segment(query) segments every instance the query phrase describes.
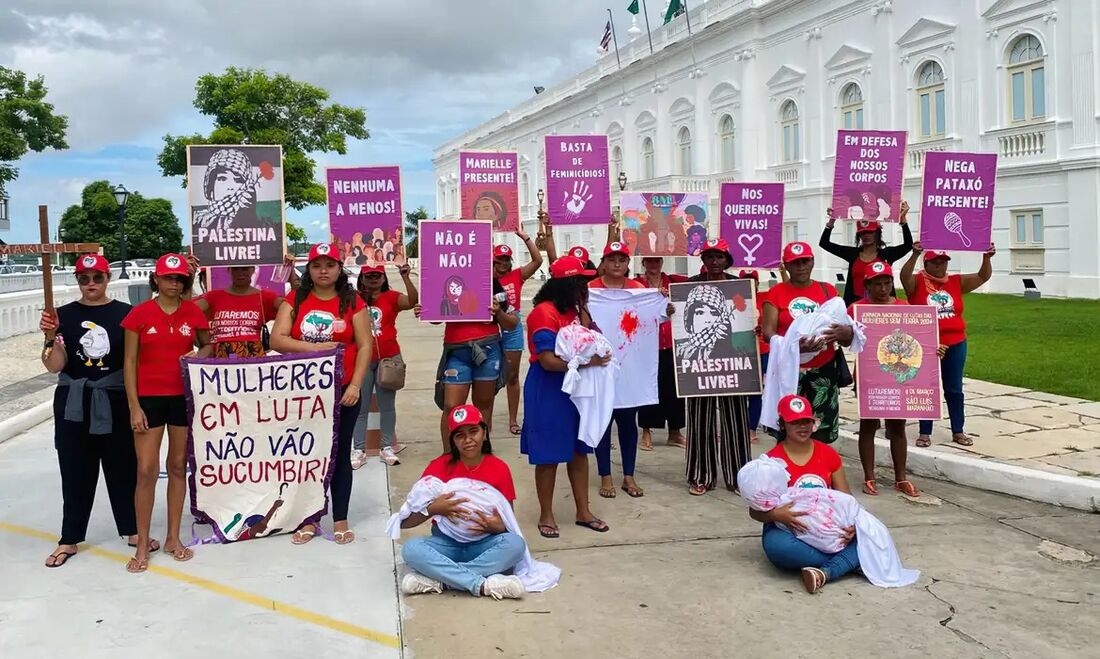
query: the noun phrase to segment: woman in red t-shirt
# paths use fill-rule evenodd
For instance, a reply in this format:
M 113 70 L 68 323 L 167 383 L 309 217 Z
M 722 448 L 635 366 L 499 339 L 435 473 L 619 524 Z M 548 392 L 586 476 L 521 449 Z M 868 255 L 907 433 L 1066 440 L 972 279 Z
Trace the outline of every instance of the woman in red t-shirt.
M 513 250 L 507 245 L 501 244 L 494 247 L 493 256 L 494 275 L 504 290 L 509 306 L 514 312 L 517 318 L 517 325 L 513 329 L 502 332 L 502 342 L 505 358 L 508 365 L 507 397 L 509 416 L 509 431 L 514 435 L 520 435 L 521 427 L 518 422 L 518 414 L 521 388 L 519 382 L 520 363 L 525 339 L 521 309 L 521 294 L 524 282 L 532 277 L 542 265 L 543 259 L 533 240 L 523 230 L 518 230 L 514 233 L 525 245 L 530 256 L 529 262 L 521 267 L 513 269 Z
M 194 552 L 182 544 L 179 535 L 186 485 L 185 481 L 188 422 L 180 358 L 193 352 L 198 346 L 201 355 L 209 354 L 208 320 L 195 303 L 181 298 L 193 287 L 193 273 L 185 257 L 179 254 L 167 254 L 158 259 L 149 284 L 156 297 L 133 308 L 120 325 L 125 329 L 124 350 L 124 378 L 137 457 L 137 483 L 135 493 L 135 505 L 138 536 L 135 555 L 127 564 L 127 571 L 134 573 L 144 572 L 148 568 L 151 518 L 160 466 L 160 448 L 166 425 L 169 441 L 166 469 L 168 476 L 168 526 L 163 548 L 178 561 L 191 560 Z
M 277 315 L 271 339 L 272 349 L 282 353 L 302 353 L 333 349 L 343 345 L 343 369 L 336 457 L 331 479 L 332 510 L 335 540 L 339 545 L 354 541 L 354 535 L 348 528 L 347 518 L 352 484 L 350 456 L 353 431 L 361 400 L 360 389 L 369 365 L 373 347 L 370 322 L 363 303 L 348 280 L 348 276 L 337 258 L 339 251 L 337 245 L 321 243 L 312 247 L 309 253 L 307 269 L 290 303 L 282 306 Z M 309 542 L 317 532 L 316 525 L 307 523 L 295 531 L 292 542 L 299 545 Z
M 403 294 L 390 289 L 384 265 L 363 266 L 357 279 L 357 290 L 360 297 L 368 306 L 371 328 L 375 343 L 370 365 L 366 374 L 361 392 L 362 400 L 353 433 L 353 447 L 351 455 L 352 469 L 358 469 L 365 463 L 367 456 L 365 450 L 368 416 L 370 412 L 372 395 L 376 398 L 380 420 L 381 442 L 380 458 L 386 465 L 399 465 L 395 443 L 396 411 L 395 402 L 396 390 L 384 388 L 377 383 L 377 373 L 381 359 L 400 357 L 400 348 L 397 338 L 396 319 L 399 312 L 413 309 L 419 302 L 419 292 L 411 277 L 411 268 L 406 264 L 396 266 L 408 293 Z
M 256 266 L 228 267 L 232 285 L 225 289 L 210 290 L 194 300 L 210 321 L 214 357 L 219 358 L 264 356 L 267 352 L 262 339 L 264 328 L 268 322 L 273 321 L 279 308 L 285 301 L 285 297 L 253 285 L 253 278 L 256 272 Z M 299 281 L 292 256 L 287 255 L 283 264 L 290 270 L 290 284 L 292 289 L 297 287 Z
M 892 264 L 903 258 L 912 249 L 913 239 L 907 220 L 909 207 L 907 202 L 901 201 L 899 222 L 902 231 L 903 241 L 900 245 L 887 246 L 884 240 L 881 222 L 886 220 L 860 219 L 855 222 L 856 241 L 854 246 L 840 245 L 831 241 L 831 233 L 837 220 L 832 208 L 827 209 L 828 218 L 819 242 L 821 248 L 845 261 L 848 266 L 845 281 L 849 283 L 844 289 L 843 300 L 847 306 L 865 296 L 864 272 L 868 264 L 878 260 Z
M 944 252 L 924 251 L 924 270 L 914 275 L 916 262 L 923 249 L 917 241 L 910 257 L 902 269 L 900 278 L 911 304 L 930 304 L 937 309 L 940 338 L 941 377 L 952 430 L 952 441 L 963 446 L 970 446 L 974 443 L 964 432 L 965 414 L 962 380 L 967 352 L 966 325 L 963 316 L 963 295 L 972 292 L 988 281 L 992 274 L 991 258 L 997 253 L 993 243 L 985 253 L 979 271 L 971 274 L 949 275 L 947 271 L 950 256 Z M 932 421 L 921 420 L 919 424 L 919 435 L 915 445 L 921 447 L 931 446 Z
M 685 401 L 676 395 L 672 334 L 672 323 L 670 318 L 659 325 L 658 390 L 658 403 L 638 408 L 638 424 L 642 430 L 639 448 L 644 451 L 652 451 L 652 429 L 668 428 L 667 445 L 685 448 L 686 441 L 682 433 L 685 423 Z M 663 257 L 642 257 L 643 273 L 634 278 L 645 287 L 659 289 L 667 299 L 670 284 L 686 282 L 687 276 L 663 273 Z
M 793 530 L 806 530 L 799 518 L 807 513 L 793 511 L 793 504 L 787 504 L 768 511 L 749 510 L 750 517 L 764 524 L 762 535 L 762 546 L 768 560 L 779 569 L 800 571 L 804 586 L 809 593 L 814 593 L 828 581 L 834 580 L 858 568 L 859 562 L 854 527 L 846 528 L 849 544 L 839 552 L 829 554 L 812 547 L 795 536 Z M 787 395 L 778 404 L 779 426 L 784 438 L 766 454 L 784 461 L 790 476 L 788 486 L 800 488 L 830 488 L 850 495 L 841 459 L 833 448 L 812 438 L 817 421 L 809 400 L 799 395 Z

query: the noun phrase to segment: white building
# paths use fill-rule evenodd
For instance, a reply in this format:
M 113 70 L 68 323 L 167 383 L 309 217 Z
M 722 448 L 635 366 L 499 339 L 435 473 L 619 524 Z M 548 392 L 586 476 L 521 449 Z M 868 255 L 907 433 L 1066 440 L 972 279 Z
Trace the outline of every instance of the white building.
M 836 130 L 843 127 L 909 130 L 905 198 L 910 201 L 914 235 L 920 222 L 920 183 L 924 154 L 931 150 L 995 152 L 999 157 L 994 236 L 998 251 L 990 291 L 1020 293 L 1023 278 L 1033 278 L 1044 295 L 1100 298 L 1100 93 L 1098 60 L 1100 4 L 1092 0 L 811 0 L 699 0 L 690 4 L 691 39 L 684 16 L 653 30 L 653 55 L 644 32 L 628 37 L 620 27 L 621 71 L 612 52 L 595 65 L 439 147 L 435 153 L 438 216 L 458 216 L 458 149 L 506 149 L 520 152 L 521 212 L 526 230 L 534 234 L 537 189 L 545 188 L 544 135 L 601 132 L 609 135 L 613 178 L 623 170 L 633 190 L 706 191 L 711 195 L 711 231 L 717 232 L 717 198 L 720 181 L 783 181 L 786 185 L 785 238 L 817 244 L 831 195 Z M 559 249 L 574 244 L 603 247 L 604 227 L 557 229 Z M 819 278 L 844 271 L 837 259 L 818 255 Z M 976 270 L 981 257 L 970 253 L 953 261 L 953 270 Z M 851 226 L 838 224 L 833 240 L 852 241 Z M 887 242 L 899 242 L 901 233 L 890 227 Z M 694 270 L 698 265 L 684 262 L 676 270 Z

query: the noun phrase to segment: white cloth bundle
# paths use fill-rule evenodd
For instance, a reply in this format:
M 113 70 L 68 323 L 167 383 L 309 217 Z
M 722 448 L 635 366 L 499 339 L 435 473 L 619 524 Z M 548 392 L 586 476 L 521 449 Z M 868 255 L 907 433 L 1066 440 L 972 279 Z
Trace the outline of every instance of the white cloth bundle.
M 857 551 L 862 571 L 871 583 L 880 587 L 900 587 L 912 584 L 919 578 L 919 571 L 904 568 L 888 530 L 876 517 L 863 508 L 853 496 L 828 488 L 796 488 L 787 486 L 790 477 L 783 460 L 764 455 L 747 463 L 738 473 L 738 484 L 741 494 L 753 509 L 765 512 L 792 502 L 794 511 L 807 513 L 798 519 L 807 525 L 806 531 L 792 531 L 796 537 L 822 552 L 833 554 L 845 549 L 844 530 L 852 526 L 856 527 Z
M 594 357 L 612 353 L 611 344 L 604 335 L 574 322 L 560 329 L 556 336 L 555 354 L 569 365 L 563 381 L 562 391 L 568 395 L 578 411 L 580 419 L 578 439 L 592 449 L 598 445 L 611 419 L 615 404 L 616 378 L 619 368 L 618 361 L 613 358 L 607 365 L 581 369 L 579 365 L 586 364 Z
M 444 482 L 433 476 L 425 476 L 414 484 L 399 511 L 391 516 L 386 527 L 387 533 L 392 540 L 399 540 L 401 531 L 400 524 L 413 513 L 427 514 L 427 507 L 433 500 L 446 493 L 453 493 L 458 497 L 468 499 L 462 506 L 470 511 L 491 514 L 495 511 L 502 519 L 508 531 L 523 538 L 520 527 L 509 502 L 499 491 L 483 481 L 465 478 L 457 478 Z M 556 586 L 560 579 L 561 569 L 551 564 L 534 560 L 526 548 L 524 556 L 513 568 L 514 575 L 519 578 L 528 592 L 542 592 Z M 473 529 L 471 521 L 465 520 L 454 522 L 444 516 L 437 515 L 432 518 L 441 532 L 459 542 L 468 543 L 483 539 L 486 534 Z
M 866 341 L 862 326 L 851 319 L 841 298 L 835 297 L 820 305 L 813 313 L 805 314 L 794 319 L 784 336 L 772 336 L 769 345 L 769 360 L 765 379 L 766 385 L 763 393 L 760 423 L 767 428 L 778 428 L 778 403 L 784 396 L 796 393 L 800 366 L 814 358 L 817 353 L 800 353 L 799 340 L 803 337 L 820 337 L 831 325 L 851 326 L 853 330 L 852 344 L 846 350 L 855 353 L 861 352 Z

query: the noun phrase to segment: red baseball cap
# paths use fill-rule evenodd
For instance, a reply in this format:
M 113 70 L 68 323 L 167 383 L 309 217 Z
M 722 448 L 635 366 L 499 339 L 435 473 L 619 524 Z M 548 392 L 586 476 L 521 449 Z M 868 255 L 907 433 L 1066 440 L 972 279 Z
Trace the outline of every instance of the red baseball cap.
M 891 265 L 884 261 L 874 261 L 866 266 L 864 273 L 864 280 L 865 282 L 877 277 L 884 276 L 893 277 L 893 273 Z
M 380 273 L 385 274 L 385 265 L 363 265 L 360 270 L 360 274 Z
M 452 435 L 459 428 L 463 426 L 480 424 L 483 420 L 480 410 L 476 406 L 469 404 L 463 404 L 452 409 L 447 418 L 449 431 Z
M 156 263 L 155 270 L 155 276 L 161 276 L 178 275 L 190 278 L 191 274 L 189 264 L 184 256 L 174 253 L 169 253 L 160 257 Z
M 754 270 L 740 270 L 738 274 L 738 278 L 745 279 L 753 279 L 759 281 L 759 273 Z
M 815 419 L 810 401 L 804 397 L 794 394 L 789 394 L 781 399 L 778 405 L 778 413 L 785 423 L 790 423 L 798 420 L 807 419 Z
M 625 243 L 616 241 L 606 245 L 603 251 L 603 257 L 605 258 L 610 255 L 616 253 L 622 254 L 630 258 L 631 254 L 629 248 Z
M 798 241 L 787 244 L 784 248 L 782 256 L 782 262 L 786 264 L 790 262 L 802 259 L 813 258 L 814 256 L 811 246 L 807 243 Z
M 948 253 L 940 251 L 925 251 L 923 254 L 923 261 L 925 262 L 942 258 L 945 259 L 950 260 L 951 258 Z
M 550 267 L 551 278 L 555 279 L 576 276 L 586 276 L 590 277 L 595 276 L 596 271 L 585 269 L 585 264 L 581 260 L 574 256 L 566 255 L 559 258 L 552 263 Z
M 861 220 L 856 222 L 856 235 L 868 232 L 876 232 L 882 227 L 878 222 L 866 220 Z
M 513 253 L 512 249 L 507 245 L 501 244 L 495 246 L 493 252 L 493 258 L 503 257 L 510 258 L 512 257 Z
M 720 238 L 711 238 L 706 241 L 700 251 L 700 256 L 709 251 L 718 251 L 724 253 L 731 258 L 728 242 L 724 239 Z
M 93 270 L 109 274 L 110 270 L 109 262 L 101 255 L 97 254 L 85 254 L 77 259 L 75 268 L 75 272 L 79 274 L 88 270 Z
M 339 256 L 340 252 L 339 248 L 335 244 L 321 243 L 313 246 L 309 252 L 307 261 L 310 262 L 318 258 L 329 258 L 340 262 Z
M 580 260 L 582 264 L 587 263 L 590 259 L 590 255 L 588 250 L 581 246 L 576 246 L 568 249 L 568 255 Z

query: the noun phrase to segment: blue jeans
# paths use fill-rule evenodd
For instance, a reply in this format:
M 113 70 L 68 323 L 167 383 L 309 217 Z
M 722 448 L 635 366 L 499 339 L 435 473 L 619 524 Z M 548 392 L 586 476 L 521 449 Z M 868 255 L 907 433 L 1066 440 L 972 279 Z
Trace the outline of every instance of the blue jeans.
M 410 568 L 423 575 L 440 581 L 452 589 L 465 590 L 477 596 L 486 577 L 507 572 L 523 557 L 526 547 L 524 540 L 518 535 L 509 532 L 487 536 L 481 540 L 470 543 L 461 543 L 442 533 L 433 524 L 431 536 L 413 538 L 403 544 L 402 557 Z
M 965 419 L 963 385 L 962 381 L 967 352 L 967 341 L 948 347 L 944 356 L 941 360 L 941 374 L 944 397 L 947 405 L 952 434 L 964 432 Z M 930 436 L 934 423 L 930 420 L 921 420 L 919 424 L 919 434 Z
M 750 432 L 757 430 L 762 412 L 762 395 L 748 396 L 748 423 Z M 763 353 L 760 355 L 761 361 L 761 372 L 766 373 L 768 362 L 769 353 Z
M 800 570 L 805 567 L 815 567 L 823 570 L 830 582 L 860 567 L 856 539 L 838 553 L 829 554 L 819 550 L 798 539 L 793 533 L 774 524 L 769 523 L 764 525 L 762 535 L 763 549 L 768 560 L 776 567 L 787 570 Z
M 599 476 L 611 476 L 611 424 L 617 425 L 622 463 L 623 475 L 632 477 L 634 473 L 637 453 L 638 439 L 638 428 L 636 422 L 638 408 L 613 409 L 613 415 L 603 436 L 595 450 Z
M 475 381 L 494 381 L 498 378 L 503 358 L 502 353 L 502 344 L 498 342 L 488 345 L 482 346 L 486 359 L 480 364 L 474 364 L 473 349 L 468 347 L 456 349 L 452 351 L 444 367 L 442 382 L 446 384 L 469 384 Z
M 392 447 L 395 434 L 396 416 L 396 410 L 395 403 L 396 391 L 377 386 L 377 373 L 379 362 L 375 361 L 370 365 L 361 387 L 361 403 L 353 434 L 355 449 L 364 450 L 372 395 L 376 396 L 380 418 L 381 448 Z

